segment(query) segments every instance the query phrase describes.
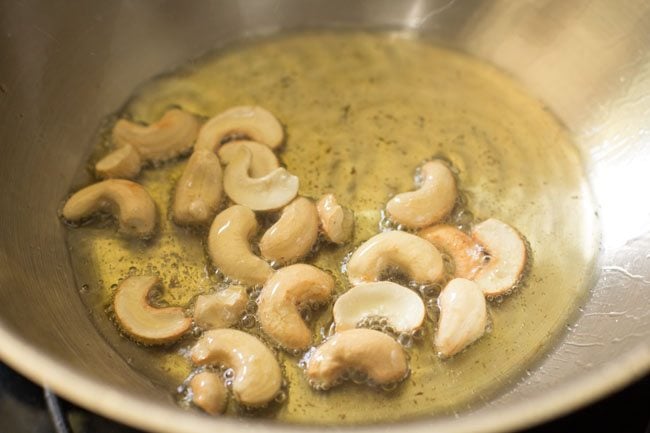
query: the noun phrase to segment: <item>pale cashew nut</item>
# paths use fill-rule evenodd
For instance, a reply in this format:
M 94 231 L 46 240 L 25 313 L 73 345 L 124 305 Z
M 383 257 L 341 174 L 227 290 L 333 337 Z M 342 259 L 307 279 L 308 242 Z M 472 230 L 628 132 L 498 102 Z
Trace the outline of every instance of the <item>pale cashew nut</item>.
M 195 322 L 199 327 L 212 329 L 215 328 L 227 328 L 235 324 L 241 317 L 245 310 L 249 298 L 245 288 L 239 285 L 230 287 L 209 295 L 199 295 L 196 301 L 193 314 Z
M 487 323 L 487 310 L 485 298 L 479 286 L 475 282 L 465 279 L 457 278 L 450 281 L 440 294 L 437 301 L 440 312 L 438 327 L 434 340 L 434 344 L 439 354 L 444 357 L 450 357 L 459 352 L 478 339 L 484 334 Z
M 281 124 L 270 112 L 260 106 L 238 106 L 229 109 L 211 118 L 205 123 L 199 132 L 195 148 L 216 152 L 221 144 L 230 137 L 244 138 L 267 145 L 272 149 L 279 147 L 284 139 L 284 132 Z
M 147 191 L 140 185 L 132 181 L 120 179 L 110 179 L 86 187 L 78 191 L 69 198 L 63 207 L 62 214 L 63 218 L 72 222 L 77 222 L 97 212 L 107 212 L 112 213 L 117 217 L 120 231 L 127 235 L 146 238 L 152 235 L 155 229 L 157 216 L 155 203 Z
M 242 146 L 234 150 L 229 163 L 224 170 L 224 189 L 226 193 L 235 203 L 247 206 L 253 210 L 260 211 L 279 209 L 291 201 L 297 194 L 299 186 L 299 179 L 283 168 L 277 168 L 264 176 L 256 178 L 252 178 L 248 175 L 253 153 L 246 147 Z
M 386 208 L 387 214 L 392 221 L 410 228 L 421 228 L 440 221 L 448 215 L 454 207 L 457 196 L 456 184 L 453 174 L 447 165 L 438 159 L 424 164 L 421 169 L 423 180 L 422 186 L 415 191 L 398 194 L 389 201 Z
M 415 235 L 401 231 L 388 231 L 376 235 L 365 242 L 354 252 L 347 264 L 347 271 L 350 282 L 354 285 L 366 282 L 379 281 L 387 271 L 397 270 L 405 274 L 411 280 L 420 284 L 427 284 L 436 282 L 442 277 L 444 268 L 441 254 L 431 243 Z
M 148 293 L 160 282 L 156 276 L 130 276 L 119 285 L 113 301 L 114 314 L 121 329 L 133 339 L 143 344 L 154 345 L 170 343 L 178 339 L 190 329 L 192 320 L 184 315 L 184 309 L 177 307 L 155 308 L 148 304 Z
M 225 411 L 228 395 L 227 390 L 219 374 L 212 372 L 206 371 L 197 374 L 193 376 L 190 382 L 190 388 L 192 392 L 192 403 L 207 413 L 213 415 L 221 414 Z
M 125 145 L 113 151 L 97 162 L 95 168 L 97 175 L 103 178 L 120 178 L 131 179 L 136 177 L 139 173 L 142 165 L 142 161 L 140 155 L 134 147 L 130 145 Z
M 219 159 L 214 153 L 207 151 L 195 150 L 189 159 L 183 173 L 176 186 L 172 210 L 173 219 L 176 224 L 183 225 L 203 225 L 212 221 L 217 212 L 222 200 L 222 171 Z
M 274 271 L 269 264 L 252 253 L 249 240 L 257 231 L 258 225 L 254 212 L 245 206 L 235 205 L 219 213 L 211 225 L 208 238 L 208 252 L 213 263 L 223 274 L 246 285 L 254 285 L 263 284 Z
M 252 157 L 249 169 L 249 175 L 254 178 L 265 176 L 275 169 L 279 167 L 278 159 L 269 147 L 260 143 L 252 141 L 239 140 L 226 143 L 219 149 L 218 154 L 221 161 L 226 165 L 230 163 L 232 159 L 236 157 L 238 148 L 242 146 L 248 148 L 251 153 Z
M 329 274 L 313 266 L 304 264 L 298 264 L 279 269 L 268 280 L 261 291 L 259 299 L 258 316 L 262 330 L 283 348 L 290 350 L 304 350 L 310 345 L 312 337 L 310 330 L 301 317 L 300 309 L 312 305 L 325 303 L 331 298 L 334 285 L 334 280 Z
M 326 194 L 318 200 L 317 207 L 318 215 L 320 220 L 323 233 L 328 240 L 339 245 L 343 244 L 351 239 L 354 227 L 354 216 L 350 210 L 339 205 L 333 194 Z
M 502 295 L 510 291 L 520 280 L 524 270 L 527 259 L 527 252 L 525 242 L 517 231 L 507 224 L 495 219 L 488 219 L 477 225 L 472 230 L 472 236 L 484 249 L 488 256 L 489 261 L 482 266 L 475 275 L 474 280 L 481 288 L 486 296 L 493 297 Z
M 311 353 L 306 366 L 306 374 L 312 386 L 321 389 L 326 389 L 341 383 L 343 374 L 351 372 L 361 372 L 367 375 L 370 382 L 377 385 L 384 385 L 398 382 L 406 378 L 408 371 L 408 366 L 406 356 L 402 346 L 389 336 L 381 332 L 369 329 L 351 329 L 335 334 Z
M 234 398 L 243 405 L 255 407 L 265 405 L 273 399 L 280 390 L 282 383 L 282 375 L 280 366 L 272 351 L 257 338 L 242 331 L 231 329 L 216 329 L 205 332 L 193 348 L 191 352 L 192 362 L 198 365 L 216 365 L 227 368 L 232 368 L 234 372 L 232 390 Z
M 278 221 L 267 230 L 262 237 L 259 244 L 261 254 L 265 258 L 282 264 L 292 262 L 308 255 L 318 238 L 318 216 L 316 208 L 312 201 L 303 197 L 298 197 L 284 208 Z
M 469 236 L 457 228 L 446 224 L 439 224 L 421 230 L 418 235 L 430 242 L 440 250 L 448 254 L 451 258 L 454 264 L 454 276 L 460 278 L 472 279 L 482 264 L 483 254 L 481 247 Z
M 421 298 L 413 291 L 403 286 L 391 282 L 384 281 L 380 282 L 361 284 L 352 288 L 338 298 L 333 306 L 333 316 L 337 332 L 356 328 L 361 321 L 369 317 L 382 317 L 387 319 L 389 324 L 398 332 L 411 332 L 422 326 L 425 316 L 425 307 Z

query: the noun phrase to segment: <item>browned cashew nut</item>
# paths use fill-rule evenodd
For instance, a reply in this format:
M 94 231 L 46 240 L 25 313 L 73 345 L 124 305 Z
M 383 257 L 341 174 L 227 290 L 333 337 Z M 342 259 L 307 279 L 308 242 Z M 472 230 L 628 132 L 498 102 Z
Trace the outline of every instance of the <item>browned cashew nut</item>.
M 451 258 L 454 264 L 454 276 L 461 278 L 472 279 L 481 266 L 484 255 L 480 246 L 469 236 L 457 228 L 446 224 L 439 224 L 421 230 L 418 235 L 430 242 L 440 250 L 448 254 Z
M 213 415 L 222 414 L 226 407 L 228 393 L 219 374 L 207 371 L 196 374 L 190 381 L 190 388 L 192 392 L 192 403 L 207 413 Z
M 291 350 L 304 350 L 310 345 L 312 336 L 310 330 L 304 322 L 300 313 L 300 309 L 314 304 L 321 304 L 328 301 L 331 297 L 334 286 L 334 280 L 330 275 L 313 266 L 304 264 L 296 264 L 279 270 L 267 281 L 262 290 L 259 299 L 258 317 L 263 331 L 283 348 Z
M 265 176 L 270 173 L 275 169 L 279 167 L 279 163 L 277 158 L 271 149 L 266 145 L 252 141 L 239 140 L 226 143 L 219 149 L 218 154 L 220 159 L 224 165 L 228 164 L 236 157 L 239 147 L 246 147 L 251 153 L 252 157 L 249 169 L 249 175 L 254 178 Z
M 131 181 L 119 179 L 110 179 L 91 185 L 80 190 L 71 196 L 64 205 L 62 212 L 63 219 L 73 222 L 77 222 L 97 212 L 107 212 L 112 213 L 117 217 L 120 231 L 129 236 L 146 238 L 152 235 L 155 229 L 157 216 L 155 203 L 147 191 L 140 185 Z
M 195 304 L 193 316 L 196 324 L 203 328 L 227 328 L 235 324 L 241 317 L 245 310 L 249 298 L 245 288 L 242 286 L 234 285 L 212 294 L 198 296 Z
M 96 163 L 95 168 L 97 175 L 103 178 L 118 178 L 131 179 L 136 177 L 139 173 L 142 165 L 142 161 L 140 155 L 134 147 L 130 145 L 124 145 L 110 153 Z
M 318 201 L 317 206 L 318 215 L 320 220 L 323 233 L 328 240 L 337 244 L 342 244 L 350 240 L 352 236 L 354 227 L 354 217 L 351 211 L 339 205 L 333 194 L 326 194 Z

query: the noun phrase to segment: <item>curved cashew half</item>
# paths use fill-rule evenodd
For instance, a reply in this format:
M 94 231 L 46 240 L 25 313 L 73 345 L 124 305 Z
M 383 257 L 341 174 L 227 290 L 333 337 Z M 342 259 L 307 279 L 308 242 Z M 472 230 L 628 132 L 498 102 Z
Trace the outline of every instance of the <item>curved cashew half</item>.
M 354 227 L 354 217 L 351 211 L 339 205 L 333 194 L 327 194 L 318 201 L 317 206 L 318 214 L 323 232 L 326 238 L 330 241 L 337 244 L 342 244 L 350 240 L 352 236 Z
M 434 342 L 436 349 L 442 357 L 449 357 L 459 352 L 482 336 L 487 324 L 487 310 L 485 298 L 480 288 L 475 282 L 461 278 L 457 278 L 450 281 L 440 294 L 437 301 L 440 312 L 438 327 Z
M 258 317 L 262 328 L 266 334 L 284 348 L 291 350 L 304 350 L 311 344 L 311 331 L 304 322 L 299 311 L 302 307 L 326 302 L 331 298 L 334 285 L 334 280 L 330 275 L 313 266 L 304 264 L 296 264 L 278 270 L 265 284 L 260 294 L 259 300 Z
M 199 132 L 195 148 L 216 152 L 224 140 L 233 137 L 245 137 L 250 140 L 267 145 L 272 149 L 279 147 L 285 138 L 282 126 L 276 118 L 267 110 L 258 106 L 238 106 L 229 109 L 213 117 L 205 123 Z
M 425 163 L 422 167 L 423 184 L 418 190 L 399 194 L 392 198 L 388 203 L 386 208 L 389 218 L 399 224 L 412 228 L 419 228 L 428 226 L 441 220 L 453 209 L 457 197 L 456 184 L 453 174 L 446 164 L 439 160 L 435 160 Z
M 146 238 L 152 235 L 156 225 L 156 207 L 155 203 L 147 191 L 140 185 L 131 181 L 120 179 L 110 179 L 86 187 L 78 191 L 69 198 L 63 207 L 62 214 L 63 218 L 73 222 L 81 220 L 96 212 L 109 212 L 115 214 L 118 220 L 120 230 L 127 235 Z
M 480 268 L 473 279 L 481 288 L 486 296 L 494 297 L 505 294 L 518 283 L 523 273 L 527 258 L 527 251 L 524 241 L 518 232 L 507 224 L 495 219 L 489 219 L 477 225 L 472 230 L 472 236 L 484 249 L 488 255 L 489 261 Z
M 263 144 L 252 141 L 239 140 L 226 143 L 219 149 L 218 154 L 221 161 L 227 166 L 237 154 L 237 148 L 242 147 L 248 148 L 251 153 L 252 157 L 249 169 L 250 176 L 254 178 L 265 176 L 275 169 L 279 167 L 278 159 L 270 148 Z
M 121 329 L 135 340 L 142 343 L 152 345 L 169 343 L 178 339 L 189 330 L 191 323 L 191 318 L 185 316 L 183 309 L 179 307 L 155 308 L 148 304 L 148 295 L 152 288 L 159 283 L 158 278 L 153 276 L 131 276 L 123 281 L 118 288 L 113 301 L 114 312 Z
M 219 374 L 205 371 L 197 374 L 190 380 L 190 387 L 192 391 L 192 403 L 207 413 L 213 415 L 221 414 L 225 411 L 228 396 L 227 391 Z
M 281 263 L 288 263 L 304 257 L 310 252 L 318 237 L 318 215 L 315 206 L 311 200 L 299 196 L 284 208 L 278 221 L 267 230 L 262 237 L 259 244 L 261 254 L 264 258 Z
M 337 299 L 333 308 L 333 314 L 337 332 L 355 328 L 362 320 L 368 317 L 385 317 L 394 329 L 398 332 L 410 332 L 420 327 L 425 319 L 425 307 L 421 298 L 413 291 L 403 286 L 391 282 L 383 281 L 381 282 L 361 284 L 352 288 Z
M 142 161 L 140 156 L 136 149 L 130 145 L 125 145 L 113 151 L 97 162 L 95 168 L 97 175 L 103 178 L 122 178 L 131 179 L 136 177 L 139 173 L 142 165 Z
M 452 258 L 455 267 L 454 274 L 455 277 L 472 279 L 480 267 L 482 263 L 483 254 L 480 246 L 469 236 L 457 228 L 446 224 L 438 224 L 419 231 L 418 235 L 430 242 L 440 250 L 446 253 Z
M 248 173 L 251 165 L 252 154 L 247 147 L 242 146 L 233 151 L 230 162 L 226 167 L 224 173 L 224 189 L 227 195 L 235 202 L 258 211 L 278 209 L 290 202 L 297 194 L 299 186 L 299 179 L 283 168 L 277 168 L 264 176 L 256 178 L 251 178 Z
M 193 348 L 191 352 L 192 361 L 198 365 L 204 365 L 211 364 L 233 369 L 235 373 L 232 386 L 233 395 L 237 401 L 247 406 L 262 406 L 271 401 L 281 388 L 282 376 L 280 367 L 273 353 L 257 338 L 242 331 L 231 329 L 218 329 L 205 332 Z
M 443 262 L 440 253 L 432 244 L 421 238 L 412 234 L 401 231 L 388 231 L 376 235 L 365 242 L 353 253 L 347 265 L 348 278 L 353 285 L 380 280 L 384 273 L 396 268 L 401 272 L 407 275 L 409 279 L 421 284 L 433 283 L 440 279 L 443 274 Z
M 219 159 L 214 153 L 207 151 L 195 150 L 189 159 L 183 173 L 176 186 L 173 205 L 173 219 L 176 224 L 183 225 L 200 225 L 209 223 L 214 217 L 221 203 L 222 197 L 222 171 Z
M 208 238 L 208 251 L 211 259 L 215 266 L 227 276 L 244 284 L 249 285 L 263 284 L 274 271 L 269 264 L 251 252 L 249 239 L 257 231 L 258 225 L 253 211 L 245 206 L 235 205 L 219 213 L 211 225 Z
M 352 371 L 359 371 L 367 374 L 368 378 L 372 383 L 380 385 L 393 383 L 403 380 L 408 372 L 407 360 L 403 349 L 393 338 L 381 332 L 368 329 L 350 329 L 333 335 L 312 353 L 307 363 L 306 374 L 313 386 L 324 389 L 329 388 L 340 383 L 344 373 Z
M 244 286 L 230 286 L 230 287 L 209 295 L 201 295 L 197 298 L 194 309 L 194 319 L 196 324 L 204 328 L 228 328 L 237 322 L 244 312 L 248 299 L 248 295 Z

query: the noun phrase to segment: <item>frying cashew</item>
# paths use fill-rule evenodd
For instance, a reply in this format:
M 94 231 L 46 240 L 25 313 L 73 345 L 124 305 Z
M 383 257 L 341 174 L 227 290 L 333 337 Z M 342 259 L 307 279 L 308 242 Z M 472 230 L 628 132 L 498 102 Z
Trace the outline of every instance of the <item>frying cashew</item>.
M 231 329 L 216 329 L 205 332 L 193 348 L 191 352 L 192 361 L 198 365 L 217 365 L 234 370 L 232 389 L 235 399 L 242 404 L 248 406 L 262 406 L 271 401 L 281 388 L 282 376 L 280 367 L 272 351 L 268 348 L 257 338 L 242 331 Z
M 215 328 L 228 328 L 237 322 L 244 312 L 248 299 L 248 295 L 244 286 L 230 286 L 230 287 L 209 295 L 201 295 L 197 298 L 194 309 L 194 319 L 196 324 L 201 327 L 210 329 Z
M 201 225 L 206 224 L 213 220 L 221 203 L 222 197 L 222 171 L 219 159 L 214 153 L 202 150 L 195 150 L 189 159 L 183 173 L 176 186 L 172 211 L 174 223 L 181 225 Z
M 337 332 L 355 328 L 364 319 L 370 317 L 384 317 L 397 332 L 410 332 L 420 327 L 425 319 L 425 307 L 421 298 L 413 291 L 403 286 L 391 282 L 384 281 L 380 282 L 361 284 L 352 288 L 337 299 L 333 308 L 333 314 Z
M 454 276 L 460 278 L 472 279 L 480 267 L 482 263 L 483 254 L 480 246 L 469 236 L 455 227 L 444 224 L 438 224 L 419 231 L 418 235 L 430 242 L 440 250 L 446 253 L 452 258 L 454 265 Z
M 507 293 L 518 283 L 523 273 L 527 258 L 527 251 L 524 241 L 517 231 L 507 224 L 495 219 L 489 219 L 477 225 L 472 230 L 472 236 L 484 249 L 490 260 L 480 268 L 473 279 L 481 288 L 486 296 L 495 297 Z
M 270 112 L 259 106 L 238 106 L 229 109 L 217 115 L 206 122 L 200 130 L 196 144 L 194 149 L 202 149 L 216 152 L 223 141 L 231 137 L 244 138 L 266 145 L 272 149 L 279 147 L 285 138 L 282 126 L 279 122 Z
M 424 164 L 421 169 L 423 180 L 422 186 L 415 191 L 398 194 L 389 201 L 386 208 L 389 218 L 395 222 L 411 228 L 422 228 L 442 220 L 454 207 L 457 195 L 455 179 L 449 167 L 439 159 Z
M 80 221 L 96 212 L 107 212 L 115 214 L 119 224 L 119 228 L 125 235 L 146 238 L 153 234 L 156 224 L 156 207 L 155 203 L 147 191 L 140 185 L 132 181 L 120 179 L 110 179 L 86 187 L 78 191 L 69 198 L 63 207 L 62 214 L 63 218 L 72 222 Z
M 304 257 L 310 252 L 318 237 L 318 216 L 316 208 L 312 201 L 303 197 L 298 197 L 284 208 L 278 221 L 267 230 L 262 237 L 259 244 L 261 254 L 264 258 L 281 263 L 288 263 Z
M 142 161 L 140 156 L 136 149 L 130 145 L 124 145 L 110 153 L 96 163 L 95 168 L 97 175 L 103 178 L 120 178 L 131 179 L 136 177 L 139 173 L 142 165 Z
M 313 266 L 304 264 L 298 264 L 279 269 L 268 280 L 261 291 L 259 299 L 258 316 L 263 331 L 283 348 L 291 350 L 304 350 L 311 344 L 311 331 L 301 317 L 300 309 L 315 304 L 320 304 L 326 302 L 331 298 L 334 285 L 334 280 L 330 275 Z
M 408 372 L 407 360 L 403 349 L 393 338 L 381 332 L 369 329 L 351 329 L 335 334 L 313 352 L 307 361 L 306 374 L 312 386 L 322 389 L 326 389 L 341 383 L 344 373 L 355 371 L 365 373 L 370 381 L 374 384 L 381 385 L 393 383 L 403 380 Z
M 421 238 L 412 234 L 401 231 L 388 231 L 376 235 L 365 242 L 353 253 L 347 265 L 348 278 L 353 285 L 380 280 L 385 272 L 392 270 L 396 268 L 411 280 L 421 284 L 426 284 L 435 282 L 443 276 L 443 261 L 440 253 L 432 244 Z
M 354 223 L 354 217 L 351 211 L 339 205 L 333 194 L 326 194 L 317 202 L 317 208 L 322 230 L 326 238 L 330 241 L 337 244 L 343 244 L 351 239 L 353 233 Z
M 242 147 L 248 148 L 251 153 L 252 157 L 249 169 L 249 175 L 254 178 L 265 176 L 275 169 L 279 167 L 278 159 L 270 148 L 263 144 L 252 141 L 247 141 L 242 140 L 225 143 L 219 150 L 218 154 L 221 161 L 226 165 L 230 163 L 233 158 L 237 156 L 237 148 Z
M 224 191 L 235 203 L 247 206 L 253 210 L 260 211 L 279 209 L 291 201 L 297 194 L 299 186 L 299 179 L 283 168 L 276 168 L 264 176 L 256 178 L 252 178 L 248 175 L 253 153 L 246 147 L 242 145 L 232 152 L 230 160 L 224 171 Z
M 156 308 L 149 305 L 148 300 L 149 293 L 153 287 L 159 284 L 158 278 L 154 276 L 130 276 L 119 285 L 113 301 L 115 316 L 122 330 L 135 340 L 144 344 L 153 345 L 169 343 L 175 341 L 188 331 L 191 325 L 191 318 L 185 316 L 183 309 L 179 307 Z
M 482 336 L 487 324 L 487 310 L 485 298 L 479 286 L 475 282 L 465 279 L 457 278 L 450 281 L 440 294 L 437 301 L 440 312 L 438 327 L 434 342 L 436 348 L 439 354 L 444 357 L 450 357 L 459 352 Z
M 192 403 L 207 413 L 213 415 L 221 414 L 225 411 L 228 396 L 227 391 L 219 374 L 212 372 L 205 371 L 197 374 L 190 380 L 190 387 L 192 391 Z
M 269 264 L 251 252 L 249 239 L 257 231 L 258 225 L 254 212 L 245 206 L 235 205 L 219 213 L 211 225 L 208 238 L 208 251 L 211 259 L 215 266 L 227 276 L 244 284 L 249 285 L 264 284 L 274 271 Z

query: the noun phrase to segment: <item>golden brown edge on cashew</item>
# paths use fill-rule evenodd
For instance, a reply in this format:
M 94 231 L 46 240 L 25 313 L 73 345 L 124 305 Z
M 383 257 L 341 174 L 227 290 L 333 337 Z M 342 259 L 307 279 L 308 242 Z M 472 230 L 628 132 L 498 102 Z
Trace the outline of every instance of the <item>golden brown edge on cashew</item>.
M 417 235 L 430 242 L 439 249 L 450 256 L 454 264 L 454 277 L 472 279 L 481 266 L 483 262 L 484 257 L 481 246 L 468 235 L 457 228 L 446 224 L 439 224 L 422 229 Z

